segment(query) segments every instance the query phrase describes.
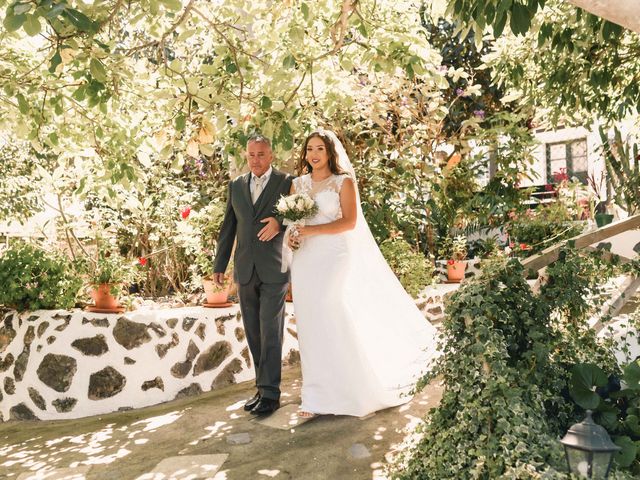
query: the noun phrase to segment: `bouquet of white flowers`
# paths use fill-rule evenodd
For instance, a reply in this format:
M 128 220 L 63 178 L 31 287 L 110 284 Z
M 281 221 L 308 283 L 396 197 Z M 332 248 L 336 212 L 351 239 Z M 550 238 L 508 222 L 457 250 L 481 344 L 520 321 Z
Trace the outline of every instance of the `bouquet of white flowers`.
M 309 196 L 303 193 L 296 193 L 285 197 L 281 197 L 276 206 L 277 213 L 283 218 L 283 223 L 286 225 L 295 224 L 295 223 L 299 224 L 304 220 L 310 218 L 316 214 L 318 210 L 318 207 L 315 201 Z

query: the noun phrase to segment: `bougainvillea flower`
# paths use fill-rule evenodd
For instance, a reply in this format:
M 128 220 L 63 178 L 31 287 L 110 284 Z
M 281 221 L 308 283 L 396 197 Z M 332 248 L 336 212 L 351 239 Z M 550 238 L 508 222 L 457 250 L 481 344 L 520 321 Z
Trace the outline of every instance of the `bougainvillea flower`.
M 182 218 L 186 220 L 189 216 L 191 211 L 190 207 L 185 207 L 180 213 Z

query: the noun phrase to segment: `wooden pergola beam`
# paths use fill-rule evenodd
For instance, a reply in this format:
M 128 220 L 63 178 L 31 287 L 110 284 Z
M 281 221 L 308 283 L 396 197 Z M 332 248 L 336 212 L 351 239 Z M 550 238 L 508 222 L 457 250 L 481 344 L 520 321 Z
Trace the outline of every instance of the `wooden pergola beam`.
M 637 33 L 640 33 L 640 2 L 636 0 L 567 0 L 568 2 L 593 14 Z
M 640 214 L 613 223 L 592 232 L 587 232 L 560 243 L 552 246 L 522 261 L 522 264 L 526 271 L 531 271 L 536 272 L 557 260 L 561 250 L 566 244 L 571 243 L 577 248 L 584 248 L 601 241 L 626 231 L 640 228 Z

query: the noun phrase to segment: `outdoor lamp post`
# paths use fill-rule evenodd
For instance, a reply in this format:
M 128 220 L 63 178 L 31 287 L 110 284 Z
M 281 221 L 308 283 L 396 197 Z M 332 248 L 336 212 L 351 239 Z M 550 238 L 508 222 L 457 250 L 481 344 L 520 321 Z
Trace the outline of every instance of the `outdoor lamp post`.
M 622 449 L 613 443 L 605 429 L 593 421 L 591 410 L 587 410 L 587 416 L 582 422 L 571 426 L 561 442 L 564 446 L 569 470 L 572 474 L 591 479 L 606 479 L 610 470 L 614 453 Z

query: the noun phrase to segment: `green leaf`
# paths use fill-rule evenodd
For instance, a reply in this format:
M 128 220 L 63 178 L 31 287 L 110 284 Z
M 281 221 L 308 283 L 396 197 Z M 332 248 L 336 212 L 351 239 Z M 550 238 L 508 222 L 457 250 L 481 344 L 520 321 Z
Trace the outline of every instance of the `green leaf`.
M 233 61 L 229 61 L 226 65 L 226 68 L 225 68 L 227 72 L 232 74 L 237 72 L 237 66 Z
M 11 15 L 7 14 L 3 20 L 3 24 L 7 32 L 13 32 L 21 28 L 26 20 L 26 15 L 22 14 L 16 15 Z
M 506 25 L 506 22 L 508 17 L 507 12 L 502 11 L 496 13 L 496 21 L 493 26 L 494 36 L 497 38 L 502 35 L 503 32 Z
M 607 378 L 605 373 L 597 365 L 586 363 L 575 365 L 572 369 L 572 374 L 569 391 L 571 396 L 578 405 L 585 409 L 595 410 L 598 406 L 601 400 L 600 396 L 594 391 L 594 387 L 601 387 L 607 385 Z
M 640 361 L 636 360 L 627 365 L 624 369 L 624 372 L 622 380 L 626 383 L 628 388 L 633 389 L 640 389 Z
M 23 27 L 26 33 L 30 36 L 34 36 L 41 32 L 41 24 L 38 16 L 29 14 L 26 19 L 24 23 Z
M 301 10 L 305 20 L 308 20 L 309 18 L 309 9 L 308 5 L 304 2 L 302 2 L 301 6 Z
M 185 113 L 180 112 L 176 117 L 175 122 L 175 127 L 177 131 L 183 131 L 186 125 L 186 118 L 184 114 Z
M 92 21 L 91 19 L 81 12 L 75 9 L 67 9 L 61 14 L 65 17 L 79 30 L 84 32 L 91 33 L 95 33 L 97 30 L 97 24 Z
M 296 63 L 296 62 L 295 58 L 291 55 L 289 53 L 283 60 L 283 67 L 286 68 L 291 68 L 295 67 Z
M 72 95 L 73 98 L 80 102 L 84 100 L 86 95 L 86 85 L 83 85 L 76 89 Z
M 526 6 L 517 3 L 512 6 L 511 14 L 510 27 L 514 34 L 525 34 L 528 30 L 530 26 L 530 21 L 531 19 L 530 12 Z
M 50 10 L 44 15 L 47 19 L 51 20 L 53 19 L 65 11 L 66 7 L 66 5 L 62 3 L 58 3 Z
M 603 38 L 608 41 L 616 40 L 622 34 L 623 28 L 619 25 L 608 21 L 604 21 L 602 29 Z
M 272 101 L 269 97 L 265 96 L 263 96 L 260 101 L 260 107 L 262 110 L 266 110 L 270 109 L 272 105 Z
M 162 4 L 169 9 L 175 11 L 180 10 L 182 6 L 182 3 L 178 0 L 159 0 L 161 4 Z
M 412 80 L 415 75 L 415 73 L 413 67 L 411 63 L 410 63 L 405 66 L 405 70 L 408 78 Z
M 20 112 L 25 115 L 28 114 L 29 110 L 29 105 L 25 98 L 22 94 L 18 93 L 16 97 L 18 103 L 18 107 Z
M 512 4 L 512 0 L 501 0 L 497 8 L 497 13 L 501 13 L 506 12 L 510 9 Z
M 365 22 L 362 22 L 358 25 L 357 29 L 363 37 L 368 38 L 369 36 L 368 32 L 364 23 Z
M 631 466 L 631 465 L 635 459 L 637 452 L 637 447 L 633 441 L 627 436 L 622 436 L 615 438 L 614 443 L 622 448 L 622 450 L 616 453 L 614 457 L 614 461 L 621 467 L 625 468 Z
M 104 84 L 107 80 L 107 74 L 105 69 L 102 63 L 98 59 L 92 58 L 90 62 L 90 70 L 91 74 L 94 78 Z
M 16 3 L 13 8 L 13 15 L 19 15 L 24 14 L 30 11 L 32 6 L 32 4 L 28 3 Z
M 57 146 L 59 142 L 57 134 L 54 132 L 52 132 L 52 133 L 48 135 L 48 137 L 52 145 Z
M 640 436 L 640 420 L 637 415 L 628 415 L 624 422 L 626 427 L 636 436 Z

